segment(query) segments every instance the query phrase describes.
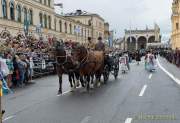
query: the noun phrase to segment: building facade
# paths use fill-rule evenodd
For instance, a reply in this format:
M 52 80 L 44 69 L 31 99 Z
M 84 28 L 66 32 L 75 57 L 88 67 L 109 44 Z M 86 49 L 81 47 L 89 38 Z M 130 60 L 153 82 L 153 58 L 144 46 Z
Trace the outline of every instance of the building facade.
M 102 37 L 104 40 L 105 26 L 104 28 L 105 24 L 105 23 L 104 19 L 97 14 L 91 13 L 89 13 L 85 11 L 80 10 L 76 10 L 75 12 L 65 14 L 65 17 L 75 20 L 77 22 L 83 23 L 84 24 L 90 27 L 91 27 L 92 39 L 95 43 L 97 41 L 98 37 Z
M 124 40 L 125 38 L 124 44 L 125 50 L 133 51 L 142 49 L 146 49 L 148 48 L 147 46 L 151 44 L 153 44 L 160 43 L 161 41 L 160 29 L 158 25 L 156 23 L 154 26 L 154 29 L 150 29 L 146 28 L 145 30 L 137 30 L 139 29 L 133 30 L 125 30 L 125 36 Z
M 50 38 L 55 37 L 58 39 L 68 40 L 75 41 L 82 43 L 86 43 L 87 41 L 87 37 L 91 37 L 96 38 L 97 34 L 102 36 L 103 38 L 104 34 L 104 21 L 101 17 L 97 15 L 93 15 L 91 19 L 92 24 L 91 26 L 89 21 L 78 21 L 74 18 L 71 18 L 57 14 L 54 9 L 54 0 L 0 0 L 0 32 L 3 32 L 5 30 L 9 31 L 14 36 L 20 33 L 24 34 L 27 31 L 29 35 L 32 35 L 38 38 L 38 37 L 42 37 L 46 39 Z M 81 16 L 82 20 L 87 20 L 90 18 L 82 17 Z M 102 20 L 98 23 L 100 24 L 101 22 L 101 25 L 97 25 L 96 21 L 98 20 Z
M 172 49 L 176 50 L 174 49 L 178 48 L 179 50 L 180 46 L 180 27 L 179 29 L 180 25 L 179 27 L 180 21 L 180 8 L 179 10 L 180 5 L 180 1 L 178 0 L 173 0 L 172 7 L 172 14 L 171 18 L 172 24 L 172 32 L 171 39 Z

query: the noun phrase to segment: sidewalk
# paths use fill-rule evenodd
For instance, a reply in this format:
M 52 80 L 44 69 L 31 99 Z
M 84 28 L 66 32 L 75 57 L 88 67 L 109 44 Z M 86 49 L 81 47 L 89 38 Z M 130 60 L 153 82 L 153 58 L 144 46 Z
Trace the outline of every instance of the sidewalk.
M 162 66 L 163 67 L 175 77 L 180 80 L 180 68 L 179 68 L 175 65 L 168 62 L 165 58 L 161 57 L 158 57 L 159 61 Z

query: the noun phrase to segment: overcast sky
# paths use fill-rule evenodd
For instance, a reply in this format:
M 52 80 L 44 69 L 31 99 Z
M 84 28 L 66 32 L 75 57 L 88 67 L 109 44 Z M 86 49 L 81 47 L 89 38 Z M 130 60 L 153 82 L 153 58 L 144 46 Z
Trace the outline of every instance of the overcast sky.
M 116 30 L 117 34 L 115 35 L 118 37 L 123 37 L 124 35 L 124 29 L 129 29 L 131 24 L 132 29 L 138 28 L 139 29 L 145 29 L 147 24 L 148 28 L 152 28 L 155 22 L 160 26 L 162 35 L 163 36 L 163 40 L 167 40 L 169 38 L 171 31 L 171 5 L 173 0 L 55 0 L 56 3 L 63 3 L 64 8 L 63 9 L 64 13 L 72 12 L 76 10 L 77 9 L 85 10 L 85 11 L 93 13 L 97 13 L 105 19 L 105 21 L 109 22 L 110 26 L 110 28 Z

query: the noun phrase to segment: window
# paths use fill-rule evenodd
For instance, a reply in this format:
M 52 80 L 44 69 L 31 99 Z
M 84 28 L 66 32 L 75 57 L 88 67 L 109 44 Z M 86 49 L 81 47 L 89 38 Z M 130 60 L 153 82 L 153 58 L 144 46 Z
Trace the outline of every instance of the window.
M 51 0 L 48 0 L 48 6 L 51 7 Z
M 60 19 L 59 24 L 59 29 L 61 33 L 62 31 L 62 21 Z
M 89 30 L 88 28 L 88 32 L 87 36 L 90 37 Z
M 29 20 L 31 25 L 33 25 L 33 11 L 31 10 L 29 10 Z
M 45 13 L 44 18 L 44 27 L 47 28 L 47 17 Z
M 28 20 L 28 16 L 26 15 L 28 15 L 27 10 L 27 8 L 24 8 L 24 22 L 25 24 Z
M 17 21 L 20 22 L 21 22 L 21 6 L 19 5 L 17 5 Z
M 83 28 L 81 28 L 81 36 L 83 36 L 83 32 L 84 34 L 83 29 Z
M 70 34 L 72 34 L 72 26 L 73 25 L 69 24 Z
M 42 28 L 43 26 L 43 17 L 42 13 L 39 14 L 39 18 L 41 26 Z
M 2 0 L 2 10 L 3 18 L 7 18 L 7 4 L 6 0 Z
M 44 5 L 48 5 L 47 4 L 46 0 L 44 0 Z
M 65 33 L 67 33 L 67 23 L 66 22 L 64 23 L 65 29 Z
M 51 29 L 51 16 L 48 16 L 49 29 Z
M 10 2 L 10 19 L 13 20 L 15 19 L 14 12 L 14 1 L 12 0 Z
M 179 28 L 179 23 L 176 23 L 176 30 L 180 29 Z
M 86 35 L 87 33 L 86 27 L 85 29 L 85 38 L 88 36 Z
M 42 3 L 42 0 L 38 1 L 41 3 Z

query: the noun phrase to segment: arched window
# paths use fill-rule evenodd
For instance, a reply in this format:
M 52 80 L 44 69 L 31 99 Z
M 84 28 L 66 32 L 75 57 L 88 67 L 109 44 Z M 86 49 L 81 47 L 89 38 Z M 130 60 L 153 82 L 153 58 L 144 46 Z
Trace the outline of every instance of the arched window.
M 43 17 L 42 13 L 39 14 L 39 18 L 41 26 L 42 28 L 43 26 Z
M 42 3 L 42 0 L 38 1 L 41 3 Z
M 19 5 L 17 5 L 17 21 L 20 22 L 21 22 L 21 6 Z
M 10 4 L 9 2 L 10 6 L 10 19 L 13 20 L 15 19 L 14 12 L 14 1 L 12 0 L 10 0 Z
M 2 10 L 3 18 L 7 18 L 7 4 L 6 0 L 2 0 Z
M 51 16 L 48 16 L 49 29 L 51 29 Z
M 62 21 L 60 19 L 59 23 L 59 27 L 61 33 L 62 31 Z
M 44 27 L 47 28 L 47 17 L 45 13 L 44 18 Z
M 48 0 L 48 6 L 51 7 L 51 0 Z
M 25 24 L 28 20 L 28 15 L 27 8 L 24 8 L 24 22 Z
M 70 23 L 69 26 L 70 34 L 72 34 L 72 25 Z
M 33 24 L 33 11 L 31 10 L 29 10 L 29 21 L 32 26 Z
M 66 22 L 64 23 L 65 29 L 65 33 L 67 33 L 67 23 Z

